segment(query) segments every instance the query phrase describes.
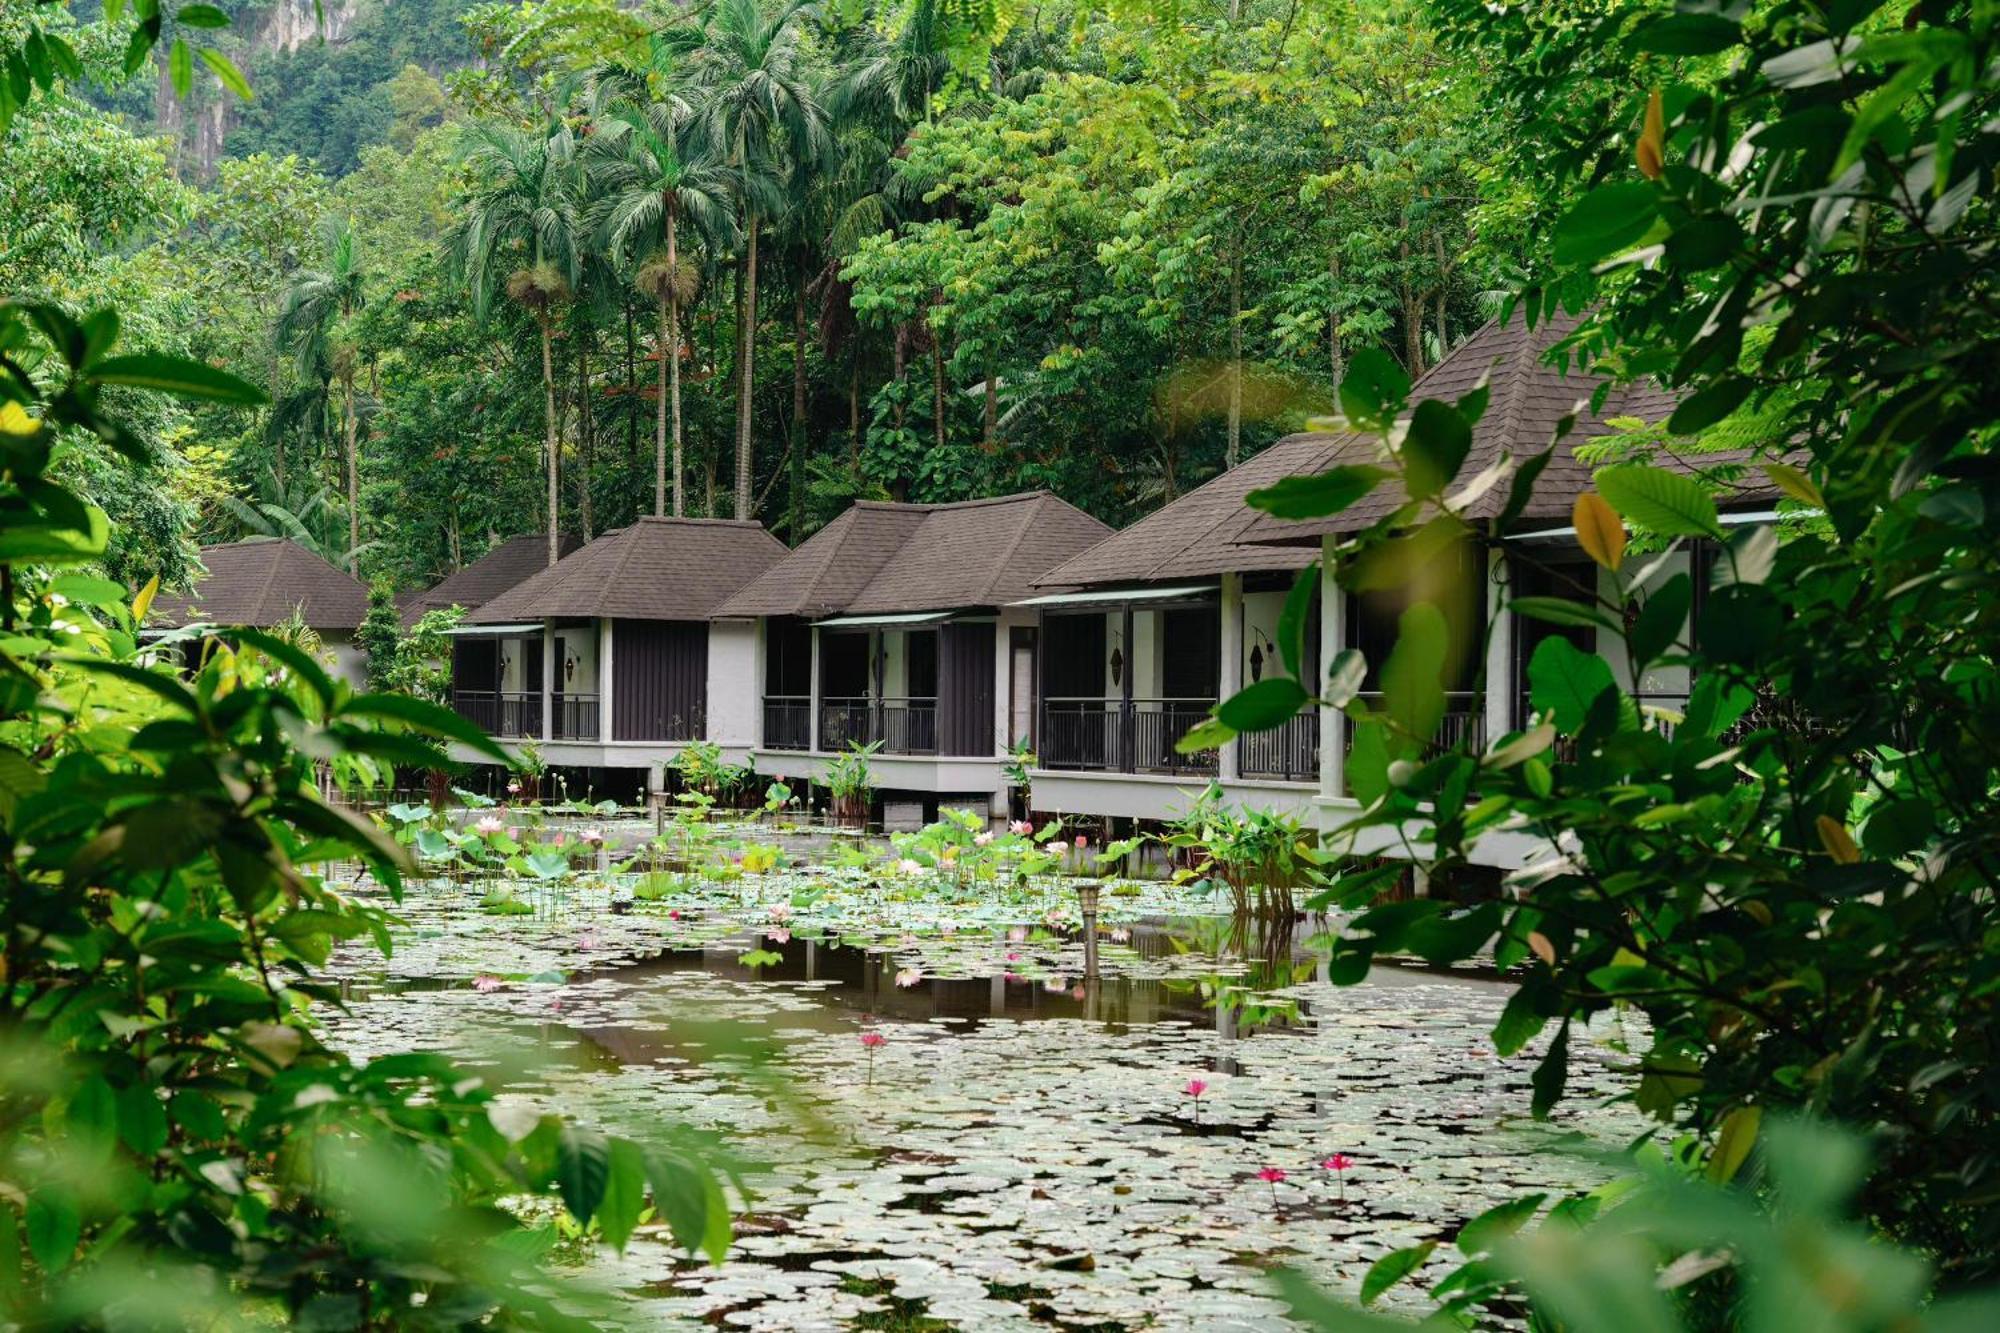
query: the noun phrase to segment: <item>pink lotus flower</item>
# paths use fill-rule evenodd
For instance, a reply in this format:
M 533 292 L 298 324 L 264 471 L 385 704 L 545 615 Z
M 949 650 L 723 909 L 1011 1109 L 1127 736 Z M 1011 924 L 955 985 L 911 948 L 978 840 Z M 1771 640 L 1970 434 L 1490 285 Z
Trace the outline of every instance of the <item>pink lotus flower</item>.
M 1109 933 L 1110 942 L 1122 944 L 1129 942 L 1131 938 L 1131 930 L 1121 927 L 1112 929 Z
M 597 947 L 600 939 L 595 932 L 585 932 L 576 939 L 576 948 L 587 950 Z
M 1023 820 L 1010 822 L 1009 831 L 1012 835 L 1027 837 L 1033 834 L 1033 826 L 1029 821 Z
M 1278 1207 L 1277 1184 L 1287 1179 L 1287 1172 L 1281 1168 L 1273 1166 L 1266 1166 L 1258 1171 L 1257 1178 L 1270 1184 L 1274 1210 Z
M 1024 926 L 1015 926 L 1008 930 L 1007 937 L 1010 942 L 1024 942 L 1028 936 L 1028 929 Z
M 789 943 L 793 936 L 789 929 L 781 927 L 768 931 L 766 937 L 768 941 L 781 945 Z
M 522 790 L 521 784 L 517 781 L 512 781 L 507 784 L 506 789 L 509 795 L 519 795 Z
M 681 920 L 682 915 L 678 908 L 670 909 L 667 915 L 669 920 L 677 922 Z
M 1071 990 L 1071 997 L 1075 1000 L 1081 1002 L 1087 999 L 1088 992 L 1085 986 L 1079 984 Z
M 592 845 L 601 844 L 604 840 L 604 836 L 601 830 L 595 827 L 582 829 L 577 835 L 580 842 Z
M 886 1038 L 878 1032 L 866 1031 L 860 1034 L 860 1043 L 868 1055 L 867 1085 L 872 1087 L 873 1062 L 876 1050 L 886 1044 Z
M 519 826 L 510 826 L 507 830 L 507 834 L 510 839 L 517 842 L 521 840 L 522 830 Z
M 793 908 L 788 904 L 780 903 L 770 907 L 767 914 L 771 920 L 782 923 L 789 922 L 793 914 Z
M 895 974 L 895 984 L 900 988 L 909 988 L 918 985 L 923 979 L 923 972 L 917 967 L 908 967 L 900 970 Z
M 1183 1090 L 1184 1095 L 1190 1099 L 1193 1113 L 1194 1123 L 1199 1127 L 1200 1121 L 1200 1099 L 1210 1086 L 1207 1082 L 1198 1078 L 1188 1080 Z
M 481 993 L 490 993 L 501 989 L 504 984 L 500 978 L 488 975 L 480 975 L 475 978 L 472 984 L 475 991 Z
M 490 837 L 500 832 L 504 827 L 503 821 L 494 816 L 489 815 L 479 819 L 474 826 L 476 832 L 485 837 Z
M 1089 840 L 1087 836 L 1079 834 L 1074 839 L 1074 847 L 1079 850 L 1086 849 L 1089 845 Z
M 909 858 L 904 858 L 898 862 L 898 870 L 905 875 L 914 875 L 922 873 L 924 869 L 923 865 L 917 860 Z
M 984 847 L 990 845 L 994 840 L 995 835 L 990 831 L 983 831 L 974 836 L 973 842 L 977 846 Z
M 1344 1183 L 1344 1173 L 1354 1165 L 1354 1160 L 1341 1153 L 1337 1152 L 1320 1163 L 1323 1169 L 1334 1172 L 1339 1183 L 1341 1202 L 1345 1202 Z
M 1016 962 L 1021 961 L 1023 955 L 1017 951 L 1009 951 L 1005 956 L 1006 961 L 1010 962 Z

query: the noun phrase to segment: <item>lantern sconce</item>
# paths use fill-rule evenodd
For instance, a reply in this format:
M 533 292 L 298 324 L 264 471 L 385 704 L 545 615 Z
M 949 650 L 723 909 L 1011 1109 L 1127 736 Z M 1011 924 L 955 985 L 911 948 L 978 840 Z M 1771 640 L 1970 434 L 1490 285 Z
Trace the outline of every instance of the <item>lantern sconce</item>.
M 1112 683 L 1115 688 L 1122 687 L 1122 681 L 1125 663 L 1122 648 L 1114 646 L 1109 658 L 1109 665 Z
M 1253 683 L 1259 682 L 1269 656 L 1264 649 L 1269 645 L 1275 653 L 1275 648 L 1268 636 L 1259 628 L 1253 627 L 1252 632 L 1254 640 L 1248 660 L 1250 678 Z

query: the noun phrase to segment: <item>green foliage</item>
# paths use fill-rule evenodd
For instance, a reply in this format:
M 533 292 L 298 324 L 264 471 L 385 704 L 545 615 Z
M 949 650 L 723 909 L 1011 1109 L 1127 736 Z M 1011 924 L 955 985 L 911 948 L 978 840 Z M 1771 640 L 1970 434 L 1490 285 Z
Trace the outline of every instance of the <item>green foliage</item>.
M 1464 1318 L 1485 1303 L 1529 1297 L 1537 1317 L 1578 1333 L 1673 1333 L 1718 1327 L 1765 1333 L 1805 1328 L 1847 1333 L 1910 1329 L 1952 1333 L 1986 1327 L 2000 1316 L 2000 1294 L 1984 1293 L 1932 1301 L 1933 1267 L 1919 1254 L 1886 1244 L 1846 1216 L 1868 1156 L 1864 1145 L 1844 1132 L 1812 1121 L 1787 1120 L 1774 1125 L 1758 1147 L 1767 1190 L 1761 1195 L 1719 1188 L 1658 1157 L 1644 1176 L 1624 1178 L 1587 1195 L 1563 1200 L 1536 1217 L 1545 1196 L 1535 1195 L 1498 1206 L 1463 1226 L 1455 1243 L 1463 1262 L 1437 1288 L 1448 1295 L 1443 1319 Z M 1294 1274 L 1284 1274 L 1280 1284 L 1296 1318 L 1327 1333 L 1384 1333 L 1417 1325 L 1346 1309 Z M 1439 1246 L 1429 1242 L 1390 1254 L 1372 1266 L 1361 1285 L 1364 1304 L 1410 1276 Z
M 1531 319 L 1563 306 L 1593 313 L 1557 353 L 1681 391 L 1668 431 L 1744 438 L 1739 414 L 1756 414 L 1773 485 L 1826 511 L 1822 522 L 1724 538 L 1711 485 L 1649 463 L 1608 466 L 1578 508 L 1579 541 L 1604 570 L 1600 598 L 1523 600 L 1524 614 L 1595 630 L 1597 651 L 1548 639 L 1529 662 L 1530 725 L 1480 751 L 1424 745 L 1436 698 L 1435 624 L 1414 607 L 1384 668 L 1384 724 L 1360 729 L 1348 770 L 1361 810 L 1334 840 L 1390 829 L 1447 871 L 1503 827 L 1532 832 L 1548 849 L 1496 902 L 1468 910 L 1435 900 L 1367 910 L 1341 949 L 1356 960 L 1397 949 L 1453 960 L 1490 946 L 1521 982 L 1495 1034 L 1504 1051 L 1553 1030 L 1533 1081 L 1539 1110 L 1558 1100 L 1576 1025 L 1616 1007 L 1643 1011 L 1649 1030 L 1635 1051 L 1637 1104 L 1699 1136 L 1717 1176 L 1733 1175 L 1762 1107 L 1803 1108 L 1861 1126 L 1882 1148 L 1861 1205 L 1894 1239 L 1936 1255 L 1947 1286 L 1991 1278 L 2000 1241 L 1994 1210 L 1993 957 L 2000 750 L 1993 737 L 1995 552 L 1993 322 L 1975 278 L 1993 238 L 1983 126 L 2000 101 L 1990 23 L 1948 6 L 1920 5 L 1891 21 L 1875 7 L 1758 6 L 1745 21 L 1654 6 L 1503 8 L 1441 0 L 1447 38 L 1493 72 L 1493 104 L 1524 129 L 1512 166 L 1551 233 L 1522 298 Z M 1412 534 L 1408 509 L 1359 531 L 1341 547 L 1337 576 L 1351 589 L 1415 567 L 1427 533 L 1474 535 L 1447 510 Z M 1539 1301 L 1577 1327 L 1589 1303 L 1651 1285 L 1611 1261 L 1536 1269 Z M 1651 578 L 1624 549 L 1627 525 L 1656 547 L 1693 541 L 1715 556 L 1695 624 L 1693 580 Z M 1632 695 L 1625 662 L 1692 674 L 1686 707 L 1664 713 Z M 1386 437 L 1405 389 L 1395 380 L 1342 397 L 1352 423 Z M 1902 1312 L 1924 1289 L 1899 1258 L 1874 1277 L 1858 1253 L 1850 1277 Z M 1404 443 L 1401 480 L 1414 503 L 1436 493 L 1436 448 Z M 1436 439 L 1470 428 L 1482 403 L 1420 404 Z M 1351 872 L 1327 896 L 1366 907 L 1380 880 Z M 1526 491 L 1520 487 L 1489 536 L 1504 537 Z
M 401 616 L 395 602 L 393 587 L 385 580 L 378 579 L 370 586 L 367 611 L 356 633 L 356 643 L 366 656 L 366 668 L 369 687 L 374 690 L 390 689 L 401 640 Z

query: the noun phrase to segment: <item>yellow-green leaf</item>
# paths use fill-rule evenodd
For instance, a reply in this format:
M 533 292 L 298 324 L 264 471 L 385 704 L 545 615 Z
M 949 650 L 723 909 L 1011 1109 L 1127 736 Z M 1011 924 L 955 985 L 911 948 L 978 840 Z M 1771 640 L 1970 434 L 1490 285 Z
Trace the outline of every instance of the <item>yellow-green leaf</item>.
M 1787 496 L 1816 508 L 1825 509 L 1824 496 L 1815 482 L 1801 469 L 1793 465 L 1780 462 L 1763 463 L 1763 470 L 1773 483 Z
M 1706 1165 L 1706 1177 L 1714 1184 L 1725 1184 L 1736 1175 L 1755 1143 L 1761 1119 L 1761 1106 L 1748 1105 L 1736 1108 L 1724 1120 L 1714 1149 Z
M 1860 850 L 1846 828 L 1839 822 L 1826 815 L 1816 817 L 1815 824 L 1821 843 L 1833 860 L 1840 864 L 1857 864 L 1861 858 Z
M 1573 506 L 1573 523 L 1577 531 L 1579 543 L 1592 560 L 1604 568 L 1615 571 L 1621 564 L 1627 538 L 1623 522 L 1609 504 L 1594 491 L 1579 495 Z

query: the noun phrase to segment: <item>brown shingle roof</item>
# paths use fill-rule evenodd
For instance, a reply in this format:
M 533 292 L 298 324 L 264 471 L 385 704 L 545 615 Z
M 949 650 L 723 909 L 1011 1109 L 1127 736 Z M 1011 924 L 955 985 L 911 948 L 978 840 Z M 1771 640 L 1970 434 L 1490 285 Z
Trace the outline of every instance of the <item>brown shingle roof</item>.
M 1152 581 L 1240 572 L 1299 569 L 1309 562 L 1311 553 L 1270 546 L 1238 544 L 1234 535 L 1256 514 L 1244 504 L 1247 493 L 1310 467 L 1324 436 L 1295 436 L 1280 440 L 1239 465 L 1044 574 L 1036 583 L 1039 588 Z
M 749 521 L 644 517 L 625 528 L 600 537 L 492 599 L 467 619 L 471 623 L 493 624 L 571 617 L 606 617 L 657 620 L 707 620 L 715 617 L 722 602 L 788 554 L 785 547 L 760 525 Z
M 776 615 L 887 614 L 997 606 L 1026 597 L 1040 574 L 1109 535 L 1110 528 L 1045 490 L 994 498 L 936 505 L 858 502 L 725 605 L 724 615 Z
M 431 587 L 411 593 L 399 601 L 406 627 L 428 611 L 460 605 L 469 613 L 548 567 L 548 542 L 546 533 L 508 537 L 482 556 Z M 570 555 L 583 544 L 577 534 L 560 534 L 560 554 Z
M 201 561 L 206 570 L 188 594 L 163 593 L 156 598 L 147 618 L 155 625 L 168 628 L 201 622 L 262 628 L 280 624 L 301 610 L 305 623 L 316 630 L 353 632 L 367 613 L 368 590 L 361 582 L 290 540 L 261 537 L 201 548 Z
M 1577 496 L 1591 486 L 1594 466 L 1576 458 L 1575 447 L 1612 431 L 1611 419 L 1635 418 L 1651 423 L 1670 417 L 1679 396 L 1650 382 L 1612 387 L 1595 413 L 1589 403 L 1606 377 L 1549 363 L 1550 349 L 1576 329 L 1577 317 L 1558 314 L 1530 331 L 1518 312 L 1508 323 L 1489 322 L 1415 383 L 1411 398 L 1458 399 L 1488 376 L 1489 400 L 1458 478 L 1462 486 L 1504 455 L 1522 461 L 1551 446 L 1561 418 L 1576 413 L 1576 425 L 1556 446 L 1523 513 L 1534 518 L 1568 517 Z M 1407 493 L 1393 477 L 1340 515 L 1312 521 L 1280 520 L 1245 508 L 1246 518 L 1230 535 L 1243 543 L 1316 544 L 1321 536 L 1362 530 L 1408 501 Z M 1287 475 L 1317 473 L 1338 463 L 1381 462 L 1379 440 L 1349 433 L 1291 437 L 1301 446 Z M 1475 519 L 1497 515 L 1507 502 L 1508 488 L 1503 481 L 1465 510 Z M 1693 469 L 1738 461 L 1741 454 L 1656 459 L 1663 466 Z M 1776 492 L 1760 479 L 1739 483 L 1736 500 L 1770 498 Z

